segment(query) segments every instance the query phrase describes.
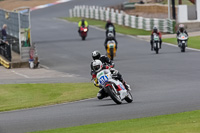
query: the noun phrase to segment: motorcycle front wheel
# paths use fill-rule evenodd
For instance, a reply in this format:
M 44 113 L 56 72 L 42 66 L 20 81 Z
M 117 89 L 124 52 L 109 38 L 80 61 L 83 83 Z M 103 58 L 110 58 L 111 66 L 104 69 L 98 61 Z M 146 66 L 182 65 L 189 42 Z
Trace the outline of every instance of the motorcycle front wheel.
M 109 86 L 107 86 L 106 89 L 106 91 L 108 94 L 116 104 L 121 104 L 122 102 L 122 98 L 121 100 L 120 95 L 117 94 L 113 87 Z
M 127 97 L 126 96 L 124 100 L 129 103 L 130 103 L 134 100 L 133 99 L 131 92 L 128 92 L 128 96 Z
M 181 50 L 181 52 L 185 52 L 185 45 L 182 45 Z

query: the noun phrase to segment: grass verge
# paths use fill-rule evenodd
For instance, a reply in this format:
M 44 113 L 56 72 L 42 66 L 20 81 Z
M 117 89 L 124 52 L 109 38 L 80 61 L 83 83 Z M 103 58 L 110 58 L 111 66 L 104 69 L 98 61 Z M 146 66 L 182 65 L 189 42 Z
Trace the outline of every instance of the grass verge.
M 55 84 L 12 84 L 0 85 L 0 111 L 7 111 L 11 110 L 29 108 L 38 106 L 55 104 L 80 100 L 95 97 L 97 91 L 91 83 L 57 83 Z
M 199 133 L 200 131 L 200 110 L 198 111 L 186 112 L 182 113 L 166 115 L 151 117 L 135 119 L 128 120 L 116 121 L 112 122 L 95 124 L 80 126 L 67 128 L 63 128 L 51 130 L 42 131 L 34 132 L 32 133 L 105 133 L 103 132 L 110 133 Z
M 150 35 L 151 33 L 151 31 L 147 31 L 140 29 L 136 29 L 128 27 L 115 24 L 114 23 L 116 32 L 129 35 Z M 85 19 L 87 20 L 89 25 L 98 26 L 96 27 L 102 28 L 104 29 L 106 24 L 106 23 L 107 22 L 98 20 L 90 19 Z M 78 23 L 81 19 L 82 18 L 75 17 L 71 18 L 62 18 L 71 22 L 76 22 Z
M 200 40 L 200 36 L 197 36 L 193 37 L 189 37 L 188 43 L 188 47 L 198 49 L 200 49 L 200 45 L 199 44 Z M 164 42 L 175 44 L 177 45 L 177 39 L 175 38 L 164 38 L 163 41 Z

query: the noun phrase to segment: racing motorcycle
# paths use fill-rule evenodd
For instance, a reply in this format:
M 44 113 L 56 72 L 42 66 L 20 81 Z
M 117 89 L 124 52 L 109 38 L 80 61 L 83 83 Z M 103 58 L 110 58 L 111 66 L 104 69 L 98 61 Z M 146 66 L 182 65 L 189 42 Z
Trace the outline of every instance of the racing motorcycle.
M 187 43 L 188 37 L 185 33 L 182 33 L 177 37 L 179 41 L 178 47 L 179 46 L 181 50 L 181 52 L 185 52 L 185 47 L 187 47 Z
M 80 36 L 82 37 L 82 41 L 83 39 L 84 41 L 87 36 L 88 28 L 86 27 L 81 26 L 80 29 Z
M 106 36 L 107 38 L 108 36 L 108 34 L 111 33 L 113 34 L 113 37 L 115 37 L 114 32 L 114 27 L 113 26 L 109 26 L 107 30 L 108 30 L 108 32 Z
M 154 50 L 156 53 L 157 55 L 159 53 L 160 43 L 160 39 L 158 35 L 156 34 L 154 34 L 153 37 L 153 46 Z
M 116 55 L 116 49 L 117 51 L 116 46 L 116 44 L 114 40 L 110 40 L 112 41 L 108 41 L 107 46 L 107 55 L 112 61 Z
M 124 86 L 119 80 L 112 78 L 112 75 L 109 69 L 105 69 L 97 73 L 96 79 L 97 77 L 99 84 L 100 85 L 101 85 L 105 91 L 111 98 L 116 104 L 121 104 L 123 100 L 124 100 L 129 103 L 131 103 L 133 100 L 132 93 L 131 95 L 130 91 L 127 91 Z

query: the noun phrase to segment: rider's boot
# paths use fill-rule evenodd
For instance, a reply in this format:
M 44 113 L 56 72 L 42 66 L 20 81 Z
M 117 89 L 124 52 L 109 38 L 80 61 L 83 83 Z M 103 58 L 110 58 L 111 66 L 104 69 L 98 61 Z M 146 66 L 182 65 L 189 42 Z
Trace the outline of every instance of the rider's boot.
M 126 90 L 129 91 L 131 91 L 130 85 L 129 85 L 124 81 L 122 81 L 123 85 L 124 85 Z
M 108 96 L 102 87 L 97 94 L 97 98 L 100 100 Z

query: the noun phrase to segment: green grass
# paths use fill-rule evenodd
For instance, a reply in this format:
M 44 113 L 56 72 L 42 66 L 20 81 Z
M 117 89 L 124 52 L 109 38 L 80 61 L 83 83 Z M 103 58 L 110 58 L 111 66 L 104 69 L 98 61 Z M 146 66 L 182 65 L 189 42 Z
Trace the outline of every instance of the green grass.
M 112 122 L 95 124 L 80 126 L 67 128 L 63 128 L 44 131 L 32 132 L 35 133 L 199 133 L 200 131 L 200 110 L 198 111 L 187 112 L 181 113 L 168 115 L 164 115 L 152 117 L 143 118 L 127 120 L 117 121 Z
M 0 111 L 5 111 L 19 109 L 29 108 L 38 106 L 56 104 L 66 102 L 76 101 L 78 100 L 91 98 L 96 96 L 98 89 L 94 88 L 93 84 L 89 83 L 58 83 L 54 84 L 14 84 L 0 85 Z
M 192 3 L 188 0 L 182 0 L 182 4 L 185 5 L 193 5 L 193 3 Z M 164 4 L 168 4 L 168 0 L 164 0 L 162 3 Z M 175 0 L 175 4 L 178 5 L 178 0 Z M 170 0 L 170 1 L 171 1 L 172 0 Z
M 188 47 L 198 49 L 200 49 L 200 45 L 199 44 L 200 40 L 200 36 L 197 36 L 193 37 L 189 37 L 188 43 Z M 164 42 L 175 44 L 177 45 L 177 39 L 175 38 L 167 38 L 163 39 L 163 43 Z
M 147 31 L 140 29 L 136 29 L 128 27 L 115 24 L 114 23 L 116 32 L 129 35 L 150 35 L 151 33 L 151 31 Z M 98 20 L 90 19 L 85 19 L 87 20 L 89 25 L 98 26 L 96 27 L 102 28 L 104 29 L 106 24 L 106 23 L 107 22 Z M 75 17 L 71 18 L 62 18 L 65 19 L 71 22 L 78 22 L 82 19 L 80 18 Z M 78 24 L 77 25 L 78 27 Z

